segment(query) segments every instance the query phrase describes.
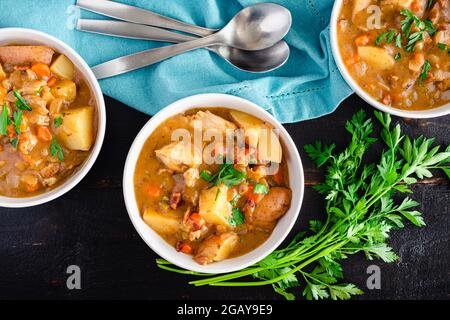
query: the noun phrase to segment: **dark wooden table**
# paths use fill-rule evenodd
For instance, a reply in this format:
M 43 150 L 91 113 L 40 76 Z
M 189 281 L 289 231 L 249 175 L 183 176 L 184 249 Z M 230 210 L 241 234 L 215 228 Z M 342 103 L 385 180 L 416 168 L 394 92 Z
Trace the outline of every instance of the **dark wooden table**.
M 137 133 L 149 117 L 130 108 L 112 99 L 106 98 L 108 122 L 106 137 L 100 156 L 92 170 L 80 184 L 64 196 L 50 203 L 29 209 L 0 209 L 0 299 L 26 298 L 43 299 L 265 299 L 281 298 L 269 287 L 247 288 L 221 288 L 207 287 L 195 288 L 187 285 L 188 277 L 159 270 L 154 263 L 156 255 L 140 238 L 131 224 L 123 202 L 121 182 L 124 162 L 130 145 Z M 434 178 L 427 180 L 413 186 L 414 198 L 421 202 L 421 210 L 424 214 L 427 226 L 420 229 L 408 224 L 406 228 L 392 233 L 390 243 L 402 259 L 397 263 L 385 264 L 379 261 L 368 261 L 361 255 L 351 257 L 344 263 L 345 281 L 354 283 L 364 290 L 365 294 L 357 299 L 450 299 L 450 224 L 449 205 L 450 201 L 449 182 L 441 173 Z M 344 122 L 361 107 L 371 114 L 372 109 L 355 95 L 342 103 L 335 113 L 315 120 L 285 125 L 300 151 L 305 168 L 306 184 L 305 197 L 299 218 L 291 237 L 295 232 L 305 228 L 308 219 L 321 216 L 323 212 L 323 200 L 312 188 L 323 176 L 322 171 L 315 169 L 303 151 L 303 145 L 319 139 L 325 142 L 337 142 L 338 147 L 345 146 L 349 138 L 344 129 Z M 424 120 L 399 120 L 404 130 L 413 136 L 422 134 L 436 138 L 437 143 L 450 144 L 449 116 L 443 118 Z M 66 285 L 66 268 L 70 265 L 78 265 L 81 269 L 81 290 L 67 290 Z M 376 263 L 381 269 L 381 290 L 370 290 L 366 289 L 367 267 Z M 377 155 L 376 150 L 368 157 Z

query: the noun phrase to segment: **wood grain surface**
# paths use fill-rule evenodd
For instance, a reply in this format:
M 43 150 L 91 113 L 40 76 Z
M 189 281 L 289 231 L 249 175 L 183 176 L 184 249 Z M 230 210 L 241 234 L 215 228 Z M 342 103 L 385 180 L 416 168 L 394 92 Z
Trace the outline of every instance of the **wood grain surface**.
M 157 256 L 140 238 L 131 224 L 123 202 L 121 182 L 124 162 L 130 145 L 138 132 L 150 117 L 130 108 L 110 98 L 106 98 L 108 122 L 105 142 L 99 158 L 91 171 L 79 185 L 62 197 L 50 203 L 29 209 L 10 209 L 0 208 L 0 299 L 221 299 L 281 299 L 270 287 L 240 288 L 192 287 L 187 284 L 189 277 L 166 272 L 157 268 L 154 261 Z M 398 263 L 386 264 L 379 261 L 368 261 L 361 255 L 351 256 L 344 264 L 345 281 L 354 283 L 364 290 L 366 294 L 355 299 L 450 299 L 450 223 L 449 206 L 450 200 L 449 181 L 441 172 L 434 177 L 413 186 L 413 198 L 420 202 L 427 226 L 419 229 L 408 224 L 406 228 L 392 233 L 390 243 L 401 258 Z M 324 171 L 316 169 L 303 152 L 303 145 L 318 140 L 328 143 L 335 142 L 338 149 L 345 146 L 350 140 L 344 129 L 344 122 L 361 107 L 372 114 L 372 108 L 354 95 L 342 103 L 336 112 L 318 119 L 286 125 L 300 152 L 305 169 L 306 185 L 305 197 L 299 218 L 290 236 L 305 228 L 309 219 L 323 217 L 323 199 L 311 187 L 322 180 Z M 450 144 L 450 116 L 435 119 L 419 120 L 393 118 L 401 123 L 402 129 L 412 136 L 424 135 L 436 138 L 436 143 Z M 67 290 L 66 285 L 66 268 L 70 265 L 78 265 L 81 269 L 81 290 Z M 370 290 L 366 289 L 367 267 L 374 263 L 381 268 L 381 290 Z M 367 155 L 368 160 L 377 158 L 379 149 L 375 148 Z

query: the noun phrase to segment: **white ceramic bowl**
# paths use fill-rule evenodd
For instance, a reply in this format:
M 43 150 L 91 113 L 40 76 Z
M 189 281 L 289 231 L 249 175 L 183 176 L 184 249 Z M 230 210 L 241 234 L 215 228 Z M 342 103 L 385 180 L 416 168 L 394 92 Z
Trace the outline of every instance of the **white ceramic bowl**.
M 31 29 L 15 28 L 2 28 L 0 31 L 0 46 L 11 44 L 25 45 L 28 44 L 35 44 L 46 45 L 67 56 L 81 73 L 89 86 L 96 100 L 97 114 L 97 135 L 89 156 L 79 168 L 61 185 L 45 193 L 36 196 L 24 198 L 15 198 L 0 196 L 0 207 L 12 207 L 16 208 L 33 206 L 45 203 L 61 196 L 70 190 L 81 181 L 91 168 L 98 156 L 104 139 L 106 124 L 106 116 L 104 99 L 99 85 L 92 71 L 85 61 L 70 47 L 59 39 L 42 32 Z
M 385 105 L 373 98 L 361 88 L 355 80 L 351 77 L 344 64 L 338 47 L 337 30 L 337 23 L 339 16 L 341 5 L 342 7 L 343 0 L 335 0 L 330 23 L 330 30 L 331 46 L 334 58 L 341 74 L 347 83 L 355 92 L 361 98 L 374 107 L 380 110 L 397 116 L 409 118 L 430 118 L 442 116 L 450 114 L 450 102 L 444 105 L 439 107 L 427 110 L 421 110 L 411 111 L 393 108 Z
M 131 146 L 124 169 L 123 186 L 124 197 L 129 216 L 138 233 L 147 244 L 151 248 L 161 257 L 182 268 L 199 272 L 212 273 L 220 273 L 229 272 L 241 269 L 256 263 L 277 248 L 289 233 L 295 222 L 299 213 L 303 197 L 304 187 L 304 180 L 302 164 L 297 148 L 288 133 L 276 119 L 257 105 L 241 98 L 223 94 L 202 94 L 188 97 L 177 101 L 162 110 L 149 120 L 139 133 Z M 290 208 L 287 212 L 278 222 L 270 237 L 261 245 L 254 250 L 242 256 L 213 263 L 203 266 L 196 263 L 191 256 L 178 252 L 164 240 L 143 221 L 136 200 L 134 189 L 134 176 L 136 163 L 146 140 L 161 123 L 170 117 L 193 108 L 204 107 L 219 107 L 219 106 L 246 112 L 269 123 L 275 128 L 280 130 L 280 139 L 283 146 L 284 157 L 287 161 L 289 172 L 290 187 L 292 191 L 292 199 Z

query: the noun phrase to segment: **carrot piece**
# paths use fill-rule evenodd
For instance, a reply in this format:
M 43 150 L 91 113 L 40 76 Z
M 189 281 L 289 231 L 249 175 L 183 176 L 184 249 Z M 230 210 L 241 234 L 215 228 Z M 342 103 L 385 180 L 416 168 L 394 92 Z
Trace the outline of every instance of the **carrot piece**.
M 50 77 L 51 73 L 49 68 L 48 65 L 38 62 L 37 63 L 33 63 L 30 69 L 42 78 L 45 77 Z
M 370 39 L 368 35 L 362 35 L 355 38 L 355 45 L 358 46 L 364 46 L 368 44 L 370 40 Z
M 0 86 L 0 103 L 3 104 L 4 100 L 5 96 L 6 98 L 7 92 L 6 88 L 2 87 L 4 86 Z
M 188 254 L 192 253 L 193 250 L 191 246 L 187 244 L 182 244 L 179 251 L 181 251 L 183 253 Z
M 57 81 L 56 77 L 51 77 L 47 82 L 47 86 L 51 87 L 55 85 Z
M 15 132 L 14 125 L 10 124 L 11 125 L 7 125 L 7 129 L 8 135 L 9 138 L 13 138 L 15 134 Z
M 161 194 L 161 190 L 159 186 L 155 185 L 147 185 L 145 190 L 147 194 L 151 197 L 157 197 Z
M 422 7 L 420 3 L 418 2 L 420 1 L 413 1 L 411 5 L 411 10 L 416 13 L 420 11 L 421 11 Z
M 36 129 L 37 132 L 36 132 L 38 139 L 40 139 L 42 141 L 47 142 L 52 140 L 52 134 L 50 131 L 48 127 L 42 126 L 38 126 Z
M 255 203 L 257 203 L 261 201 L 264 196 L 264 194 L 257 194 L 253 192 L 254 188 L 253 184 L 252 186 L 251 184 L 248 188 L 247 194 L 246 195 L 247 199 Z
M 350 58 L 345 61 L 345 64 L 348 66 L 352 65 L 360 61 L 360 59 L 359 55 L 356 54 L 354 55 Z
M 280 165 L 277 171 L 273 176 L 273 180 L 279 185 L 281 185 L 283 183 L 284 177 L 284 171 L 282 167 Z
M 198 213 L 193 213 L 189 216 L 190 218 L 190 219 L 196 222 L 200 222 L 202 218 L 201 217 Z

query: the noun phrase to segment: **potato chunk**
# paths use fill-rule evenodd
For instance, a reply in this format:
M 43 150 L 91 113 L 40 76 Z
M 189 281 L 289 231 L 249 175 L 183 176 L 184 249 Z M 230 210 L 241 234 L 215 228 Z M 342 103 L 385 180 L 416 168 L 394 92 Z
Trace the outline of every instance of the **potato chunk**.
M 232 232 L 229 232 L 218 235 L 214 235 L 208 238 L 201 243 L 193 259 L 200 264 L 205 265 L 214 261 L 221 261 L 229 257 L 231 253 L 235 250 L 239 242 L 239 237 L 236 233 Z
M 74 66 L 73 64 L 66 56 L 61 54 L 58 57 L 52 64 L 50 67 L 51 72 L 59 77 L 63 79 L 70 80 L 72 80 L 74 76 Z
M 386 49 L 377 47 L 369 46 L 359 46 L 358 49 L 358 55 L 366 62 L 371 66 L 378 69 L 382 70 L 386 70 L 391 68 L 394 66 L 395 62 L 394 58 L 390 55 Z
M 355 0 L 354 3 L 352 14 L 353 17 L 361 11 L 365 9 L 370 5 L 371 1 L 372 0 Z
M 227 129 L 230 130 L 234 130 L 237 128 L 235 124 L 231 122 L 226 120 L 221 117 L 214 114 L 209 111 L 198 111 L 191 119 L 191 125 L 193 128 L 196 121 L 200 121 L 203 131 L 208 130 L 216 131 L 217 132 L 224 136 Z
M 228 188 L 224 185 L 220 185 L 207 189 L 203 190 L 200 194 L 199 199 L 199 214 L 204 218 L 207 223 L 228 226 L 229 224 L 229 219 L 231 215 L 231 205 L 227 200 L 227 196 Z
M 240 111 L 232 110 L 230 114 L 233 120 L 237 123 L 239 127 L 245 130 L 245 139 L 249 146 L 256 148 L 261 130 L 264 126 L 264 123 L 260 120 L 254 117 Z
M 291 199 L 291 190 L 286 188 L 278 187 L 272 187 L 269 192 L 257 205 L 253 213 L 253 225 L 266 230 L 272 230 L 274 227 L 278 219 L 284 215 L 288 209 L 290 205 Z
M 86 151 L 90 149 L 94 140 L 94 107 L 89 106 L 74 109 L 70 109 L 65 112 L 62 125 L 56 129 L 58 138 L 66 148 L 73 150 L 79 150 Z
M 53 88 L 51 89 L 51 93 L 54 97 L 63 99 L 68 102 L 71 102 L 75 100 L 77 92 L 76 85 L 73 81 L 67 80 L 64 80 L 57 82 Z
M 167 235 L 172 235 L 176 233 L 180 230 L 182 221 L 181 217 L 174 212 L 160 213 L 151 208 L 147 208 L 144 212 L 143 219 L 147 225 L 148 225 L 155 231 L 160 234 Z
M 43 46 L 5 46 L 0 48 L 0 58 L 1 62 L 5 63 L 9 63 L 15 65 L 21 65 L 34 63 L 38 62 L 46 64 L 50 64 L 53 56 L 54 52 L 51 48 Z
M 274 130 L 266 127 L 261 131 L 259 136 L 258 151 L 258 160 L 279 163 L 281 163 L 282 157 L 282 148 L 278 136 Z

